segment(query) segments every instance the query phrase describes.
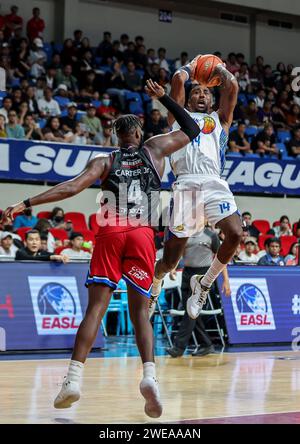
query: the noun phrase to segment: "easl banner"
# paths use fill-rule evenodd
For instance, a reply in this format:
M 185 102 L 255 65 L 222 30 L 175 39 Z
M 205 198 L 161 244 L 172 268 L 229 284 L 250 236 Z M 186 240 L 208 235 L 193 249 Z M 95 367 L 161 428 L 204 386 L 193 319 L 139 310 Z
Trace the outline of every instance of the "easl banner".
M 100 154 L 107 155 L 115 149 L 111 148 L 83 145 L 77 145 L 43 142 L 25 141 L 2 139 L 0 145 L 0 179 L 32 181 L 47 181 L 55 183 L 65 181 L 81 173 L 88 161 Z M 233 192 L 260 193 L 278 193 L 290 195 L 300 195 L 300 160 L 284 160 L 252 158 L 243 157 L 239 158 L 227 156 L 224 172 L 222 177 L 228 181 L 230 187 Z M 175 179 L 168 161 L 162 183 L 162 189 L 169 189 Z

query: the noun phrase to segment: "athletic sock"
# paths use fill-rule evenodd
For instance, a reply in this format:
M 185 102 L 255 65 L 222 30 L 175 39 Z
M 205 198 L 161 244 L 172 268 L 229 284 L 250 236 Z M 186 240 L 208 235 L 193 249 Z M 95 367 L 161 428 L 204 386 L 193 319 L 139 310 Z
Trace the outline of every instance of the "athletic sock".
M 68 372 L 66 377 L 66 381 L 80 383 L 81 378 L 84 366 L 84 364 L 80 362 L 75 360 L 71 360 L 69 366 Z
M 226 266 L 226 264 L 221 263 L 216 256 L 213 261 L 210 267 L 204 276 L 201 281 L 201 285 L 205 287 L 210 288 L 218 276 Z
M 143 364 L 143 376 L 144 378 L 148 377 L 156 379 L 156 374 L 155 363 L 153 362 L 147 362 Z

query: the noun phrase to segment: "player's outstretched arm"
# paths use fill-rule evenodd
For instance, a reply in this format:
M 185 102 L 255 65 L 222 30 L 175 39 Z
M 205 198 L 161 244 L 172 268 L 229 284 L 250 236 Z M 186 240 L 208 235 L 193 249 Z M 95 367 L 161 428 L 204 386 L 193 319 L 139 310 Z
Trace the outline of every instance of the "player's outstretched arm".
M 144 145 L 151 150 L 151 154 L 158 160 L 169 155 L 185 146 L 200 133 L 200 129 L 198 125 L 188 113 L 170 97 L 165 93 L 163 88 L 151 80 L 147 81 L 146 92 L 152 97 L 157 97 L 160 101 L 174 116 L 180 126 L 180 130 L 173 131 L 169 133 L 152 137 L 146 141 Z
M 63 200 L 73 196 L 79 193 L 90 186 L 103 175 L 108 166 L 108 157 L 96 157 L 88 163 L 84 171 L 76 177 L 70 180 L 61 183 L 44 192 L 11 206 L 6 209 L 3 216 L 2 220 L 13 220 L 14 213 L 22 212 L 27 207 Z
M 233 120 L 233 114 L 237 101 L 239 87 L 235 76 L 228 71 L 223 64 L 218 64 L 215 68 L 211 78 L 217 76 L 220 80 L 220 101 L 218 113 L 222 124 L 223 128 L 228 132 Z

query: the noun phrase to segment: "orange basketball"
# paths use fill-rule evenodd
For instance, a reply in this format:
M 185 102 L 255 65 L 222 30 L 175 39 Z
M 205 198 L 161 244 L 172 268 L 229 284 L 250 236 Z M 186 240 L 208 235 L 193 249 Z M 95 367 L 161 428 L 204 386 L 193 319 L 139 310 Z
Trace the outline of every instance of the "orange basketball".
M 214 77 L 210 82 L 209 80 L 211 75 L 215 68 L 217 64 L 223 64 L 222 60 L 216 56 L 211 54 L 205 54 L 200 57 L 197 61 L 195 72 L 195 78 L 202 86 L 212 87 L 220 85 L 221 82 L 218 76 Z

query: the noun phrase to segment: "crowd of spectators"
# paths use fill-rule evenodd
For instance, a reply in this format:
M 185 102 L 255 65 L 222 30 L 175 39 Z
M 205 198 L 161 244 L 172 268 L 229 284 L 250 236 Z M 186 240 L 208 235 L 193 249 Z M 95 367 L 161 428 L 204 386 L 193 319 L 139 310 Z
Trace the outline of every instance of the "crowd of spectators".
M 119 114 L 129 112 L 137 114 L 143 122 L 147 137 L 168 131 L 165 108 L 158 101 L 150 100 L 144 92 L 145 80 L 152 78 L 165 88 L 166 92 L 170 92 L 170 80 L 175 70 L 187 63 L 192 57 L 184 50 L 176 60 L 169 59 L 166 49 L 162 47 L 157 49 L 147 47 L 143 36 L 132 37 L 124 33 L 114 40 L 110 32 L 103 32 L 103 39 L 97 47 L 92 47 L 89 38 L 80 30 L 75 30 L 72 38 L 68 38 L 61 44 L 45 42 L 42 36 L 46 25 L 39 8 L 35 7 L 32 12 L 33 16 L 25 25 L 17 7 L 13 6 L 9 14 L 0 17 L 0 65 L 6 76 L 6 92 L 1 92 L 0 119 L 0 137 L 33 140 L 41 140 L 80 144 L 99 144 L 105 146 L 116 146 L 117 141 L 112 132 L 112 122 Z M 234 114 L 235 124 L 232 128 L 229 141 L 229 151 L 238 155 L 300 156 L 300 95 L 292 90 L 291 83 L 293 66 L 279 62 L 273 70 L 260 55 L 256 59 L 256 63 L 249 65 L 242 53 L 231 53 L 226 57 L 216 52 L 226 63 L 227 67 L 237 78 L 240 89 L 239 99 Z M 218 91 L 213 91 L 215 107 L 218 100 Z

